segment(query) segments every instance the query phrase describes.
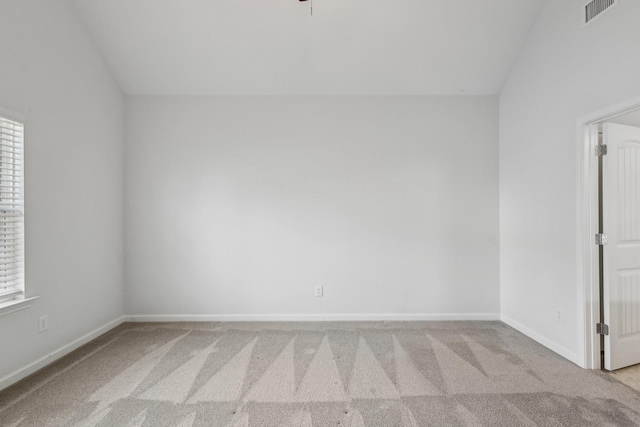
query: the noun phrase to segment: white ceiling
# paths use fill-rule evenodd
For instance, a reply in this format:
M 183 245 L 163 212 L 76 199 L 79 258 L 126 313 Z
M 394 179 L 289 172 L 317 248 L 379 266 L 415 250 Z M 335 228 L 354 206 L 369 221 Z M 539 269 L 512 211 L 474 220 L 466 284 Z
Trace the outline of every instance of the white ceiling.
M 637 127 L 640 127 L 640 108 L 630 112 L 605 121 L 607 123 L 615 123 L 620 124 Z
M 74 0 L 77 6 L 126 94 L 223 95 L 352 95 L 411 95 L 494 94 L 498 93 L 544 0 L 314 0 L 312 17 L 309 3 L 289 0 Z

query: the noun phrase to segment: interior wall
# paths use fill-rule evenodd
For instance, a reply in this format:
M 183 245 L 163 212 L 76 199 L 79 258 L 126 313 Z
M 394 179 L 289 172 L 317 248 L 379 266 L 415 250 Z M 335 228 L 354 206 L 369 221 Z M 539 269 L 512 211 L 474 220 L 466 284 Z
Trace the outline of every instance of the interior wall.
M 126 312 L 130 315 L 171 316 L 206 315 L 212 318 L 358 318 L 387 316 L 391 318 L 497 318 L 499 310 L 498 261 L 497 97 L 152 97 L 136 96 L 127 98 L 126 129 Z M 313 297 L 316 284 L 325 287 L 322 299 Z
M 0 388 L 18 375 L 38 361 L 46 363 L 48 356 L 102 326 L 123 315 L 123 178 L 124 98 L 101 57 L 96 51 L 74 6 L 67 0 L 3 0 L 0 5 L 0 106 L 25 116 L 26 295 L 40 297 L 30 308 L 0 317 Z M 48 314 L 50 330 L 38 334 L 38 317 Z
M 585 0 L 546 1 L 519 59 L 501 93 L 500 100 L 500 250 L 501 311 L 503 320 L 579 364 L 583 364 L 584 350 L 580 342 L 585 333 L 581 318 L 582 304 L 580 295 L 583 285 L 580 275 L 582 266 L 577 249 L 581 231 L 577 229 L 578 158 L 577 119 L 640 95 L 640 58 L 637 54 L 640 34 L 637 18 L 640 14 L 640 2 L 623 0 L 610 11 L 586 27 L 581 26 Z M 563 321 L 556 321 L 557 310 L 563 311 Z

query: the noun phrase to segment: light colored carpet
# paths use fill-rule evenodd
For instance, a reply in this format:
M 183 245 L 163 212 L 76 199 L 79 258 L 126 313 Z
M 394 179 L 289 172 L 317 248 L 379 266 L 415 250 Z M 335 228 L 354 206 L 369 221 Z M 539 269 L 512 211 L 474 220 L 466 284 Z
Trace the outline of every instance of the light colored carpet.
M 8 427 L 47 426 L 189 427 L 204 426 L 236 427 L 261 426 L 321 427 L 402 426 L 640 426 L 640 394 L 605 373 L 581 369 L 499 322 L 370 322 L 364 323 L 179 323 L 122 325 L 18 384 L 0 392 L 0 425 Z

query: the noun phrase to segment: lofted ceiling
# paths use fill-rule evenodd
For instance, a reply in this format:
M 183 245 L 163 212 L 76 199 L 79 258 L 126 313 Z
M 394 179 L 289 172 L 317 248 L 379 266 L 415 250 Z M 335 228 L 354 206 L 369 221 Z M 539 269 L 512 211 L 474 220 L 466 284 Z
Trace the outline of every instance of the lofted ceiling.
M 544 0 L 313 0 L 313 16 L 310 15 L 310 1 L 281 0 L 73 0 L 125 93 L 130 94 L 183 95 L 420 95 L 497 94 L 518 54 Z

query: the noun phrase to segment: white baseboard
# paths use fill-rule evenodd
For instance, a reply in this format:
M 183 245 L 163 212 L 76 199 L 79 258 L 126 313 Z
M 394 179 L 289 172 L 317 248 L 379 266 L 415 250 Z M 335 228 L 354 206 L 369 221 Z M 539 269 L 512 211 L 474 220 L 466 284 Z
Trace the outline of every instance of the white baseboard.
M 101 335 L 118 326 L 126 321 L 126 317 L 122 316 L 94 330 L 72 342 L 37 360 L 18 370 L 0 379 L 0 391 L 24 378 L 32 374 L 50 364 L 71 352 Z
M 136 322 L 223 322 L 246 321 L 457 321 L 500 321 L 500 313 L 454 313 L 452 314 L 235 314 L 213 315 L 130 315 L 126 316 L 127 321 Z
M 537 342 L 579 366 L 579 359 L 577 354 L 552 341 L 540 334 L 521 324 L 508 316 L 502 315 L 501 317 L 501 321 Z

